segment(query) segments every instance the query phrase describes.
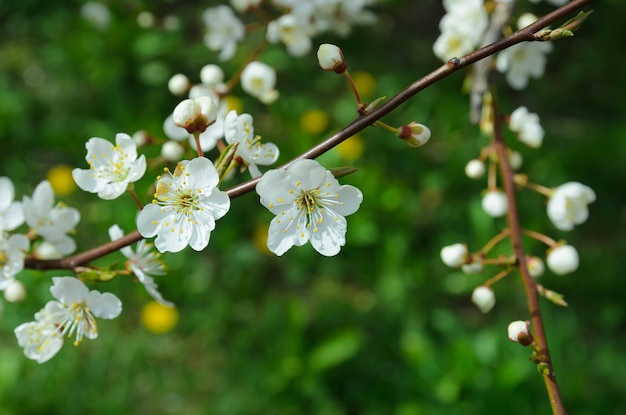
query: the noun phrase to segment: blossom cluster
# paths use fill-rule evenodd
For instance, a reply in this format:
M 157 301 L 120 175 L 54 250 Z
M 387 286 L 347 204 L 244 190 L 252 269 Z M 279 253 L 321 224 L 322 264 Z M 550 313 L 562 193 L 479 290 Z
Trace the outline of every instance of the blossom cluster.
M 347 36 L 351 32 L 353 25 L 361 25 L 374 23 L 377 19 L 376 15 L 365 7 L 375 4 L 377 0 L 328 0 L 309 2 L 286 0 L 270 0 L 270 4 L 285 13 L 267 21 L 266 36 L 267 42 L 284 44 L 289 54 L 296 57 L 303 56 L 312 49 L 312 38 L 326 32 L 332 32 L 341 36 Z M 205 10 L 202 16 L 206 29 L 204 40 L 207 47 L 211 50 L 219 52 L 219 59 L 223 61 L 230 59 L 235 55 L 238 44 L 244 39 L 246 32 L 244 24 L 237 13 L 245 13 L 264 6 L 259 0 L 232 0 L 232 7 L 225 5 L 214 6 Z

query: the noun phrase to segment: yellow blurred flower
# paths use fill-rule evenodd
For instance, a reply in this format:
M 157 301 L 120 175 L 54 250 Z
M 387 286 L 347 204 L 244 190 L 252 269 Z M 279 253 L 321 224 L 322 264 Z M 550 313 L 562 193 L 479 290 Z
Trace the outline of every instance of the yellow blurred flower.
M 243 103 L 241 99 L 235 96 L 234 96 L 229 95 L 224 98 L 228 111 L 230 111 L 234 110 L 239 114 L 241 114 L 243 110 Z
M 268 231 L 268 225 L 260 225 L 256 227 L 253 236 L 253 242 L 255 246 L 261 253 L 269 255 L 272 254 L 267 245 Z
M 365 71 L 359 71 L 352 74 L 352 78 L 358 90 L 361 97 L 370 97 L 374 95 L 376 88 L 376 80 L 374 76 L 370 73 Z
M 328 128 L 329 122 L 329 117 L 326 112 L 318 109 L 313 109 L 307 111 L 303 113 L 300 119 L 300 123 L 301 129 L 310 134 L 319 134 L 323 132 Z
M 167 307 L 155 301 L 150 301 L 144 305 L 141 311 L 141 321 L 145 328 L 149 331 L 156 334 L 163 334 L 173 329 L 176 325 L 179 319 L 179 314 L 177 309 L 173 307 Z
M 340 144 L 336 148 L 343 159 L 347 161 L 353 161 L 361 157 L 364 151 L 364 142 L 360 135 L 356 135 L 351 137 Z
M 57 165 L 49 170 L 46 178 L 50 183 L 56 195 L 63 196 L 69 194 L 76 189 L 76 184 L 72 176 L 72 167 L 65 165 Z

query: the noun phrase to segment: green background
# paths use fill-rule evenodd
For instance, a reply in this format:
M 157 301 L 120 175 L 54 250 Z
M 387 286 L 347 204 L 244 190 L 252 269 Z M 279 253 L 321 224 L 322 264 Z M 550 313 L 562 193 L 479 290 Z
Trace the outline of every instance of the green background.
M 494 286 L 498 305 L 485 316 L 468 299 L 473 288 L 498 272 L 494 268 L 470 277 L 445 267 L 438 256 L 443 245 L 464 241 L 475 251 L 507 224 L 484 216 L 479 199 L 486 182 L 466 179 L 462 168 L 489 140 L 467 121 L 467 97 L 460 92 L 466 70 L 430 87 L 384 120 L 393 126 L 420 120 L 434 132 L 428 145 L 413 151 L 385 130 L 370 128 L 362 133 L 366 152 L 352 164 L 360 171 L 340 181 L 358 186 L 364 193 L 363 207 L 348 220 L 347 244 L 336 258 L 321 257 L 309 245 L 292 249 L 281 258 L 261 253 L 251 240 L 256 229 L 272 219 L 253 193 L 234 200 L 229 214 L 219 221 L 206 250 L 163 255 L 170 273 L 156 279 L 165 297 L 177 303 L 181 321 L 171 333 L 154 335 L 141 326 L 140 309 L 149 299 L 142 287 L 120 278 L 96 288 L 116 293 L 125 303 L 119 319 L 100 322 L 100 337 L 74 348 L 69 341 L 54 359 L 41 365 L 24 358 L 12 332 L 49 300 L 50 276 L 68 274 L 63 271 L 19 274 L 29 290 L 26 302 L 5 305 L 0 324 L 0 415 L 11 414 L 443 414 L 550 414 L 543 381 L 528 358 L 529 351 L 506 340 L 506 326 L 511 320 L 527 319 L 523 289 L 516 273 Z M 623 414 L 626 373 L 623 291 L 626 208 L 626 129 L 623 123 L 625 90 L 622 24 L 611 17 L 626 13 L 622 1 L 595 2 L 595 12 L 573 39 L 556 42 L 544 76 L 519 93 L 508 88 L 501 77 L 497 80 L 504 112 L 522 105 L 539 114 L 547 135 L 540 150 L 527 149 L 510 136 L 511 146 L 524 155 L 523 170 L 533 181 L 550 187 L 577 180 L 593 188 L 598 196 L 587 222 L 568 233 L 558 231 L 547 221 L 544 198 L 527 190 L 519 194 L 522 225 L 577 246 L 582 259 L 579 271 L 562 277 L 546 272 L 542 284 L 563 294 L 571 306 L 564 308 L 542 301 L 549 342 L 564 402 L 571 414 Z M 201 10 L 217 2 L 190 4 L 180 1 L 110 1 L 111 24 L 101 31 L 79 16 L 81 1 L 53 2 L 26 0 L 0 2 L 0 175 L 12 178 L 18 198 L 30 194 L 52 166 L 64 163 L 85 169 L 85 141 L 95 135 L 112 141 L 116 133 L 144 129 L 163 139 L 161 124 L 179 100 L 166 90 L 168 77 L 181 71 L 197 82 L 200 67 L 217 59 L 202 43 Z M 255 119 L 255 131 L 280 146 L 283 163 L 354 119 L 354 103 L 342 78 L 318 69 L 314 51 L 299 59 L 290 58 L 280 45 L 272 45 L 260 57 L 277 68 L 280 100 L 267 107 L 235 90 Z M 389 96 L 440 65 L 431 52 L 443 11 L 438 1 L 397 1 L 377 7 L 381 22 L 374 27 L 357 29 L 348 40 L 324 34 L 313 41 L 340 43 L 352 71 L 367 70 L 377 79 L 376 96 Z M 113 223 L 133 230 L 136 208 L 128 196 L 108 203 L 79 190 L 62 199 L 70 206 L 79 207 L 82 215 L 76 237 L 80 251 L 108 241 L 106 230 Z M 298 119 L 308 109 L 327 109 L 331 127 L 321 135 L 302 133 Z M 260 40 L 254 35 L 223 68 L 230 75 Z M 140 29 L 135 16 L 144 9 L 156 15 L 156 27 Z M 149 201 L 149 185 L 157 173 L 150 172 L 136 186 L 142 199 Z M 179 15 L 182 27 L 172 32 L 161 27 L 164 16 Z M 320 160 L 328 167 L 346 164 L 335 149 Z M 520 1 L 517 6 L 540 14 L 551 8 Z M 97 266 L 123 260 L 116 254 L 97 260 Z M 544 248 L 528 240 L 527 250 L 541 256 Z M 25 69 L 35 67 L 35 84 L 26 82 Z M 246 173 L 225 184 L 224 188 L 248 178 Z M 160 151 L 155 147 L 142 150 L 151 158 Z

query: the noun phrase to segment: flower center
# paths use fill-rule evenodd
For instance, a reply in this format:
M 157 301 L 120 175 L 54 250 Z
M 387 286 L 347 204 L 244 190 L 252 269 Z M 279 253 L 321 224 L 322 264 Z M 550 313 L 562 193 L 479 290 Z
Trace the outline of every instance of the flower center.
M 60 320 L 58 324 L 58 329 L 62 335 L 67 334 L 70 338 L 75 332 L 76 336 L 74 345 L 80 344 L 85 334 L 89 334 L 92 336 L 97 334 L 97 324 L 90 310 L 84 301 L 82 302 L 74 302 L 67 307 L 67 312 Z

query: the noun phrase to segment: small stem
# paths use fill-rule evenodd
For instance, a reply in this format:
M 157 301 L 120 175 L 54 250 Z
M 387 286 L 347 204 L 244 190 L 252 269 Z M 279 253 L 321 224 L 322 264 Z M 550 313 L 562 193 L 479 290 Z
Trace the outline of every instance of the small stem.
M 361 101 L 360 96 L 357 89 L 352 77 L 351 76 L 348 70 L 347 69 L 344 73 L 345 76 L 355 96 L 356 102 L 357 100 L 357 105 L 360 106 L 362 102 Z
M 498 155 L 503 183 L 508 202 L 508 211 L 507 218 L 509 223 L 510 235 L 521 278 L 525 289 L 528 308 L 534 333 L 534 336 L 541 359 L 540 363 L 546 367 L 542 374 L 554 415 L 566 415 L 567 413 L 561 399 L 549 352 L 536 284 L 529 272 L 522 240 L 522 231 L 518 214 L 515 193 L 515 185 L 513 179 L 514 174 L 506 156 L 507 148 L 504 141 L 502 120 L 494 93 L 493 105 L 494 127 L 494 146 Z
M 493 277 L 484 282 L 482 285 L 486 286 L 490 286 L 500 280 L 507 276 L 511 271 L 511 269 L 507 269 L 500 272 Z
M 551 197 L 553 193 L 554 193 L 552 189 L 544 186 L 528 182 L 522 186 L 530 190 L 532 190 L 544 195 L 549 198 Z
M 143 205 L 134 191 L 134 189 L 130 188 L 132 189 L 128 189 L 128 191 L 132 197 L 139 209 L 140 210 L 144 209 L 143 208 Z
M 510 229 L 506 228 L 492 238 L 480 251 L 482 254 L 486 254 L 497 245 L 497 244 L 510 235 Z
M 376 120 L 373 125 L 379 127 L 380 127 L 396 134 L 398 133 L 398 128 L 395 128 L 379 120 Z
M 523 229 L 521 230 L 523 234 L 539 241 L 545 244 L 550 247 L 553 247 L 557 245 L 557 242 L 553 239 L 545 235 L 535 231 Z
M 196 131 L 193 134 L 196 147 L 197 151 L 199 157 L 204 157 L 204 154 L 200 144 L 200 132 Z

